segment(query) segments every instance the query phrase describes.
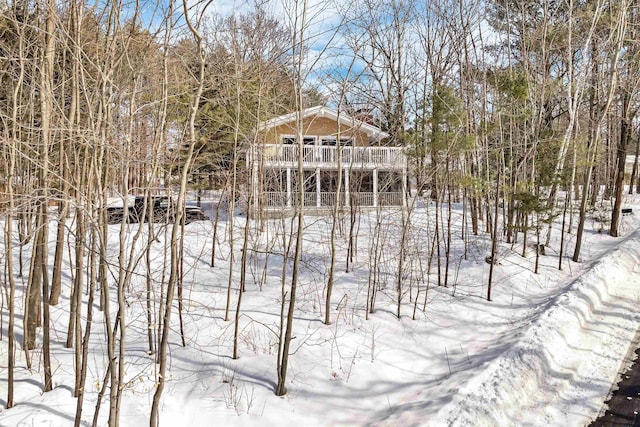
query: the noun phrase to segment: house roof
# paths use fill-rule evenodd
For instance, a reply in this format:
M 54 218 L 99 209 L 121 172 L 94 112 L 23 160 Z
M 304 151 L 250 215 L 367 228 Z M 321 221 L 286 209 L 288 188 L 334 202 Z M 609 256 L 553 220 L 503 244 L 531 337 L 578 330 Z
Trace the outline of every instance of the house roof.
M 322 106 L 317 106 L 305 109 L 301 113 L 301 118 L 304 119 L 311 117 L 320 117 L 330 119 L 352 128 L 356 128 L 366 134 L 371 138 L 379 140 L 388 137 L 388 134 L 377 127 L 360 120 L 354 118 L 342 112 L 339 114 L 337 110 Z M 283 115 L 261 123 L 259 129 L 262 130 L 267 130 L 277 126 L 289 123 L 296 120 L 297 111 L 289 114 Z

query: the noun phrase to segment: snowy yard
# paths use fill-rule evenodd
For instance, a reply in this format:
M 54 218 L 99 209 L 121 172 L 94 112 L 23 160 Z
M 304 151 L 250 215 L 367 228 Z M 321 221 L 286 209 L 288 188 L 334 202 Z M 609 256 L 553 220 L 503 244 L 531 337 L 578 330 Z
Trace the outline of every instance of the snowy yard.
M 562 271 L 558 271 L 559 219 L 554 224 L 553 239 L 540 260 L 540 274 L 534 274 L 535 248 L 529 247 L 523 259 L 521 240 L 513 246 L 501 242 L 490 302 L 486 300 L 489 265 L 485 260 L 492 244 L 485 234 L 468 236 L 466 260 L 459 229 L 453 237 L 448 287 L 437 285 L 435 261 L 426 275 L 432 223 L 426 219 L 433 206 L 420 206 L 414 213 L 406 247 L 407 273 L 402 275 L 401 318 L 396 317 L 399 216 L 394 210 L 384 214 L 377 274 L 378 284 L 375 311 L 364 319 L 370 277 L 371 236 L 375 233 L 376 212 L 360 214 L 355 265 L 345 274 L 347 218 L 338 234 L 336 280 L 332 301 L 332 325 L 322 324 L 329 257 L 329 218 L 306 217 L 300 283 L 286 397 L 275 397 L 277 340 L 282 296 L 282 248 L 276 237 L 284 223 L 271 219 L 262 232 L 253 229 L 246 290 L 239 320 L 240 336 L 239 359 L 232 360 L 233 333 L 241 251 L 240 237 L 236 242 L 230 322 L 224 319 L 230 263 L 227 222 L 220 219 L 215 267 L 210 267 L 213 222 L 196 222 L 186 226 L 184 269 L 184 318 L 186 346 L 182 347 L 176 310 L 172 319 L 169 372 L 160 410 L 161 425 L 209 426 L 289 425 L 310 426 L 366 425 L 408 426 L 413 425 L 547 425 L 580 426 L 596 417 L 640 323 L 640 235 L 638 214 L 640 199 L 629 199 L 636 214 L 623 217 L 623 237 L 613 238 L 599 231 L 600 223 L 588 220 L 580 264 L 564 258 Z M 69 274 L 60 304 L 52 309 L 52 359 L 54 391 L 42 394 L 43 376 L 37 364 L 28 372 L 22 351 L 17 352 L 16 408 L 0 411 L 0 425 L 71 425 L 75 415 L 73 349 L 64 349 L 69 311 Z M 144 264 L 142 260 L 126 297 L 126 386 L 123 391 L 121 426 L 147 425 L 157 366 L 148 351 Z M 103 313 L 95 309 L 83 422 L 90 426 L 107 364 Z M 0 401 L 4 406 L 7 386 L 6 301 L 3 293 L 2 338 L 0 345 Z M 156 283 L 161 283 L 165 234 L 157 223 L 158 239 L 153 243 L 150 267 Z M 98 425 L 106 425 L 108 392 L 100 410 Z M 116 260 L 119 225 L 109 227 Z M 236 235 L 241 236 L 244 217 L 235 217 Z M 566 234 L 566 252 L 572 253 L 574 234 Z M 24 280 L 18 287 L 18 304 L 23 304 Z M 158 284 L 152 300 L 157 305 L 161 298 Z M 115 291 L 111 295 L 112 318 L 116 308 Z M 22 319 L 15 325 L 21 342 Z M 454 220 L 460 222 L 460 206 L 456 206 Z M 129 236 L 138 224 L 129 226 Z

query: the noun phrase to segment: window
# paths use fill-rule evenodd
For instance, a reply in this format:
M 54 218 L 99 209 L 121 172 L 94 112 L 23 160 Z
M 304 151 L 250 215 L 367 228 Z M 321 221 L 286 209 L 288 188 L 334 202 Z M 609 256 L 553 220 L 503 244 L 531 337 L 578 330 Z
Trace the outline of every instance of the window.
M 337 144 L 337 138 L 335 137 L 322 137 L 321 140 L 320 145 L 327 146 L 336 146 Z M 343 146 L 352 146 L 354 141 L 350 138 L 340 138 L 340 145 Z
M 365 192 L 366 193 L 373 192 L 373 173 L 370 171 L 352 171 L 350 174 L 350 191 L 353 193 L 361 193 Z
M 269 192 L 286 192 L 286 170 L 275 169 L 273 170 L 267 170 L 267 174 L 265 172 L 264 191 Z
M 288 136 L 282 136 L 282 140 L 283 144 L 288 145 L 292 145 L 297 143 L 297 139 L 296 136 L 286 135 Z M 316 137 L 312 136 L 303 136 L 303 145 L 315 145 L 316 139 Z
M 338 185 L 338 171 L 320 171 L 321 188 L 321 192 L 336 192 Z
M 315 171 L 305 170 L 303 173 L 303 181 L 302 183 L 305 193 L 316 193 L 316 176 Z M 296 193 L 300 192 L 301 187 L 300 186 L 299 176 L 297 172 L 293 171 L 291 174 L 292 192 Z
M 304 189 L 306 193 L 315 193 L 316 191 L 316 176 L 315 171 L 304 171 Z
M 389 171 L 390 172 L 383 171 L 378 172 L 378 187 L 380 192 L 402 192 L 402 176 L 400 173 Z

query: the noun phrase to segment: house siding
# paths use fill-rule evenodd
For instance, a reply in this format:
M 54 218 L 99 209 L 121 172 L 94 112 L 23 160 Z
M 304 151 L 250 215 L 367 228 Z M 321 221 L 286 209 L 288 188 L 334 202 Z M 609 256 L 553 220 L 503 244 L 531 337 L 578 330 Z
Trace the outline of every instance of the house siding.
M 306 118 L 303 122 L 303 135 L 308 136 L 315 136 L 319 137 L 328 136 L 337 136 L 339 132 L 341 137 L 353 138 L 355 146 L 369 146 L 369 139 L 366 133 L 360 131 L 356 128 L 340 125 L 336 121 L 323 117 L 314 117 L 312 118 Z M 266 131 L 264 138 L 264 143 L 269 144 L 277 144 L 281 142 L 281 136 L 286 135 L 296 135 L 296 122 L 292 122 L 280 125 Z

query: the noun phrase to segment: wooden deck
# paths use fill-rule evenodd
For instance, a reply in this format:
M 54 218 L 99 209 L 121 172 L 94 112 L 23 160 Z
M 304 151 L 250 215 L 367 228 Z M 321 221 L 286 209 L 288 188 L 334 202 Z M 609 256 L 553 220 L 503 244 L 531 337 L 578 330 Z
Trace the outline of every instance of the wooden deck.
M 343 168 L 378 169 L 384 169 L 401 170 L 406 168 L 407 162 L 403 147 L 343 147 L 310 145 L 302 147 L 302 153 L 303 168 L 337 169 L 341 164 Z M 248 152 L 248 164 L 255 161 L 262 162 L 264 167 L 293 168 L 297 167 L 300 149 L 298 145 L 274 144 L 268 144 L 260 146 L 255 146 Z

